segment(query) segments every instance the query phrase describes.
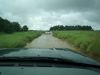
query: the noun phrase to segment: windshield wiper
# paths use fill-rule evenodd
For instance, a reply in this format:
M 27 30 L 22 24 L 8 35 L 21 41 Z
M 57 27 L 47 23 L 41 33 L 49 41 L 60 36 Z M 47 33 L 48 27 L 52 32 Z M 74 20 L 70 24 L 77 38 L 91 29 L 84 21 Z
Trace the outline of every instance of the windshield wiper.
M 37 62 L 44 63 L 55 63 L 60 64 L 69 65 L 80 66 L 87 67 L 100 68 L 100 65 L 89 64 L 76 62 L 68 59 L 68 60 L 60 58 L 46 57 L 0 57 L 0 62 L 25 62 L 23 63 L 28 62 L 34 62 L 32 63 L 36 62 L 39 63 Z

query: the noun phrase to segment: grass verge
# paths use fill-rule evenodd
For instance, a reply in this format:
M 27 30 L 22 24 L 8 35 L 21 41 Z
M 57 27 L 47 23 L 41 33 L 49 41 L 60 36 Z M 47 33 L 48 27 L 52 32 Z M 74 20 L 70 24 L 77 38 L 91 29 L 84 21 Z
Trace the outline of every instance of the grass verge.
M 12 34 L 8 34 L 0 33 L 0 48 L 20 48 L 24 47 L 27 43 L 32 41 L 32 40 L 36 38 L 42 34 L 42 32 L 38 31 L 30 31 L 28 32 L 17 32 Z
M 54 31 L 53 34 L 55 37 L 62 39 L 67 41 L 73 45 L 77 48 L 78 48 L 83 52 L 91 56 L 100 60 L 100 31 Z

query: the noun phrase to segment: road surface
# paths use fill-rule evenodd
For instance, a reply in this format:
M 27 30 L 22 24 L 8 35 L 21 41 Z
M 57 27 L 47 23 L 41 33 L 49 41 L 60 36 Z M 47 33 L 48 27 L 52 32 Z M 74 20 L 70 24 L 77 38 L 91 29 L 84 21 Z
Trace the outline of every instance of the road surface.
M 52 34 L 44 34 L 34 40 L 30 43 L 29 43 L 24 47 L 27 48 L 66 48 L 75 49 L 73 47 L 66 42 L 52 36 Z

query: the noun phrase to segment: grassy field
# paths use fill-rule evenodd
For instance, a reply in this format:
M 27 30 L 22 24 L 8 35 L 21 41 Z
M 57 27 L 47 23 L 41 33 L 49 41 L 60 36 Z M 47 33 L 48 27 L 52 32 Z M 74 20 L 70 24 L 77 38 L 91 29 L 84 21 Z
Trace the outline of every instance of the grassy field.
M 24 47 L 27 43 L 32 41 L 34 39 L 41 35 L 42 32 L 36 31 L 31 31 L 27 32 L 17 32 L 12 34 L 8 34 L 0 33 L 0 48 L 19 48 Z
M 82 51 L 93 56 L 98 57 L 100 58 L 100 31 L 54 31 L 53 34 L 54 36 L 67 41 L 73 45 L 77 48 L 78 48 Z

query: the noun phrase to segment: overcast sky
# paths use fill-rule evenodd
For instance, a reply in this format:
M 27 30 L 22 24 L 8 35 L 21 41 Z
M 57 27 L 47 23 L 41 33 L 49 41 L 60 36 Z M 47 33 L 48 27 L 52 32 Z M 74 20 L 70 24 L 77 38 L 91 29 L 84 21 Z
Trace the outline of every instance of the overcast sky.
M 61 25 L 75 25 L 79 24 L 84 25 L 90 25 L 95 29 L 100 29 L 100 0 L 0 0 L 0 16 L 7 19 L 11 21 L 15 21 L 19 22 L 22 26 L 25 25 L 27 25 L 30 29 L 34 29 L 37 30 L 35 29 L 42 30 L 40 29 L 46 30 L 50 28 L 52 26 L 60 24 Z

